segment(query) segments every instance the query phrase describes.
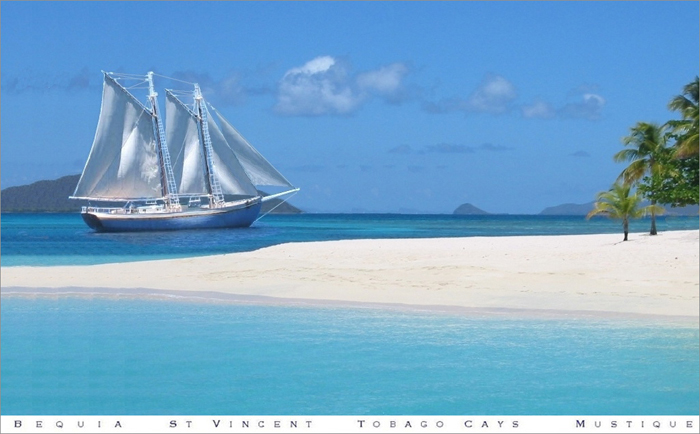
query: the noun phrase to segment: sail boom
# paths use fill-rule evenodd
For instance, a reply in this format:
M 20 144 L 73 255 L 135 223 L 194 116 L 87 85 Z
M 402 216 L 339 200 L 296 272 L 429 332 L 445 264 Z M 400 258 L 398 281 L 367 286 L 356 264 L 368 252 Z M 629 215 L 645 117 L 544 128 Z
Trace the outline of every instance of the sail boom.
M 121 197 L 93 197 L 73 196 L 69 196 L 69 199 L 81 200 L 100 201 L 105 201 L 118 202 L 122 201 L 127 202 L 144 201 L 165 200 L 165 197 L 138 197 L 136 198 L 132 197 L 126 198 L 128 197 L 119 198 Z
M 261 200 L 263 203 L 272 199 L 300 191 L 300 188 L 295 188 L 290 190 L 262 197 Z

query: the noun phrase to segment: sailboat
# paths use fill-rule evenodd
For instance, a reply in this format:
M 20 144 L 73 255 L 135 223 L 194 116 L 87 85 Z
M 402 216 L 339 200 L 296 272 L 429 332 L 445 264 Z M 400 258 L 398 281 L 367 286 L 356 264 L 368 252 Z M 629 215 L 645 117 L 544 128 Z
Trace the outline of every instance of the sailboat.
M 142 76 L 103 72 L 104 78 L 101 111 L 94 140 L 82 174 L 71 198 L 87 200 L 89 205 L 82 207 L 81 216 L 90 228 L 102 232 L 174 230 L 187 229 L 248 227 L 257 220 L 264 202 L 300 191 L 278 171 L 212 106 L 203 97 L 200 87 L 193 82 L 193 91 L 181 92 L 166 89 L 165 123 L 160 113 L 152 73 Z M 128 90 L 139 86 L 125 87 L 123 82 L 135 79 L 148 88 L 148 103 L 144 104 Z M 274 194 L 264 194 L 256 186 L 271 186 L 285 190 Z M 183 95 L 192 97 L 191 104 L 181 99 Z M 93 202 L 108 202 L 102 206 L 92 206 Z

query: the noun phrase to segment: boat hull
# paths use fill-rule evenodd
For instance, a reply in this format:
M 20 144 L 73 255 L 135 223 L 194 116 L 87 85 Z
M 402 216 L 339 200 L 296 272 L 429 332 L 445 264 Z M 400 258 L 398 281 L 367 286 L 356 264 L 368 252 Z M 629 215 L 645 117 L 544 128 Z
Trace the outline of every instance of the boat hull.
M 212 209 L 200 209 L 178 212 L 119 214 L 113 214 L 106 212 L 98 212 L 87 210 L 81 214 L 84 221 L 91 228 L 99 232 L 165 231 L 174 230 L 205 229 L 228 228 L 249 227 L 258 217 L 262 203 L 258 201 L 240 206 L 235 206 Z

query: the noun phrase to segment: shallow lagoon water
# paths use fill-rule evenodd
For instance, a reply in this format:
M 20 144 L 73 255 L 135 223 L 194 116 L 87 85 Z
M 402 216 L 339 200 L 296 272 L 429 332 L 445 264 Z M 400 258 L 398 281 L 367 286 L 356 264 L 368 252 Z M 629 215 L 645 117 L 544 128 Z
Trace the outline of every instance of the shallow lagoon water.
M 574 319 L 440 314 L 343 307 L 311 307 L 153 299 L 133 296 L 3 296 L 0 308 L 2 336 L 1 368 L 2 414 L 109 415 L 169 414 L 448 415 L 572 415 L 691 415 L 699 412 L 699 333 L 697 325 L 647 319 Z M 95 234 L 75 215 L 2 215 L 2 266 L 84 264 L 195 256 L 251 250 L 285 242 L 369 238 L 399 238 L 604 233 L 619 233 L 619 223 L 602 219 L 587 222 L 580 217 L 341 215 L 269 216 L 245 230 L 128 234 Z M 697 217 L 660 219 L 659 230 L 698 229 Z M 645 232 L 649 221 L 635 221 L 631 231 Z
M 327 415 L 365 414 L 422 415 L 507 414 L 517 415 L 698 414 L 698 328 L 633 320 L 541 320 L 410 313 L 371 309 L 284 307 L 98 297 L 4 297 L 2 305 L 3 350 L 2 355 L 2 414 L 193 414 L 294 414 Z

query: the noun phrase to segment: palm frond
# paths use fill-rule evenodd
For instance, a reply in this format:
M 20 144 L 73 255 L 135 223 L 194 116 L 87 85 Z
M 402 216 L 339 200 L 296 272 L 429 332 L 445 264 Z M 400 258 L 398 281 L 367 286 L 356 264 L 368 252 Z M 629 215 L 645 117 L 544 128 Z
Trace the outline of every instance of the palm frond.
M 658 162 L 662 160 L 662 156 L 668 153 L 667 143 L 670 132 L 669 124 L 659 125 L 655 123 L 639 122 L 630 129 L 630 134 L 622 139 L 622 143 L 627 148 L 620 151 L 613 156 L 614 162 L 630 162 L 629 166 L 623 170 L 617 180 L 628 184 L 636 182 L 640 180 L 646 175 L 659 173 L 661 169 Z
M 637 159 L 632 162 L 628 167 L 624 169 L 618 177 L 618 181 L 622 181 L 623 183 L 629 185 L 643 178 L 645 174 L 649 171 L 649 162 L 645 160 L 641 159 Z
M 698 150 L 699 98 L 699 78 L 697 75 L 695 79 L 683 87 L 683 94 L 673 97 L 669 103 L 668 108 L 681 114 L 682 120 L 670 121 L 667 124 L 673 129 L 673 133 L 677 141 L 675 147 L 675 158 L 686 158 L 698 155 Z
M 649 205 L 644 207 L 639 210 L 642 214 L 641 217 L 645 217 L 644 216 L 653 214 L 658 215 L 662 215 L 666 210 L 661 206 L 657 205 L 653 204 L 655 205 Z
M 622 162 L 633 161 L 638 159 L 640 155 L 637 149 L 628 148 L 620 151 L 613 155 L 613 160 L 616 162 Z
M 622 219 L 638 218 L 644 216 L 647 208 L 650 207 L 638 208 L 642 198 L 636 193 L 631 193 L 631 185 L 617 182 L 613 185 L 609 191 L 599 193 L 593 209 L 586 217 L 588 219 L 596 215 L 603 215 L 611 218 Z
M 695 133 L 687 136 L 677 142 L 675 150 L 675 158 L 686 158 L 699 155 L 699 136 L 697 130 Z

